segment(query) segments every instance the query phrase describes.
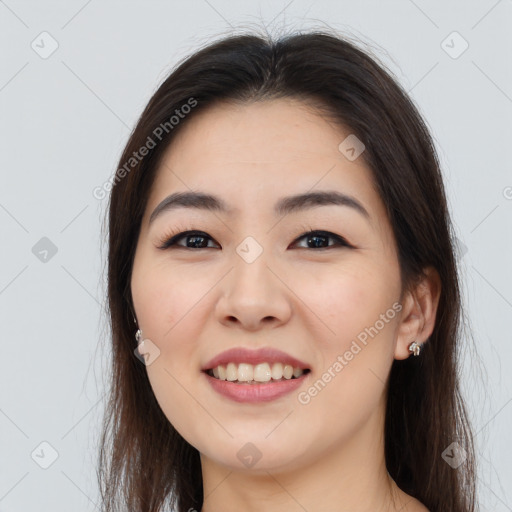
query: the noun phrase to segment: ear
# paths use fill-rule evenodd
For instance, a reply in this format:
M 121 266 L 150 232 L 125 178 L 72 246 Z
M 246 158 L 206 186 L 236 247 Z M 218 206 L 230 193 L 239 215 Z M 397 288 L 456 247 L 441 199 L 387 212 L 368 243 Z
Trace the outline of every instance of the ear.
M 412 289 L 405 292 L 402 302 L 402 307 L 401 316 L 397 331 L 397 337 L 395 349 L 395 359 L 402 360 L 407 358 L 412 354 L 408 349 L 411 342 L 415 341 L 419 344 L 424 343 L 432 333 L 435 325 L 436 316 L 441 290 L 441 283 L 439 275 L 436 269 L 432 267 L 427 267 L 424 271 L 424 276 L 422 276 Z

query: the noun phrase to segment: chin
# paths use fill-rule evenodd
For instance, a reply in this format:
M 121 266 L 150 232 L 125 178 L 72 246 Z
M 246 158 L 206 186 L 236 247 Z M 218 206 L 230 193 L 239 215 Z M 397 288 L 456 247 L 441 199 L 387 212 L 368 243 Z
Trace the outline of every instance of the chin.
M 247 435 L 242 439 L 236 438 L 214 443 L 210 439 L 202 446 L 197 446 L 203 461 L 205 457 L 214 463 L 224 466 L 232 471 L 241 472 L 250 472 L 254 474 L 265 474 L 298 468 L 306 455 L 296 449 L 300 445 L 300 441 L 296 441 L 290 438 L 284 439 L 278 436 L 273 439 L 260 439 L 261 433 L 259 438 L 253 440 Z

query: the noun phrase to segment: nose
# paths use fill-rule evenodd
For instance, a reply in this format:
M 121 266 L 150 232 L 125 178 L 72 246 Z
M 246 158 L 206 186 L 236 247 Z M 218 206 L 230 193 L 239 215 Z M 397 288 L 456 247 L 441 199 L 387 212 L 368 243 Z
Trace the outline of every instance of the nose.
M 219 284 L 221 288 L 221 294 L 217 302 L 215 313 L 218 321 L 229 327 L 237 327 L 249 331 L 254 331 L 270 327 L 274 328 L 288 322 L 292 311 L 291 302 L 292 294 L 276 265 L 270 266 L 262 253 L 255 261 L 248 263 L 237 255 L 234 261 L 234 267 Z

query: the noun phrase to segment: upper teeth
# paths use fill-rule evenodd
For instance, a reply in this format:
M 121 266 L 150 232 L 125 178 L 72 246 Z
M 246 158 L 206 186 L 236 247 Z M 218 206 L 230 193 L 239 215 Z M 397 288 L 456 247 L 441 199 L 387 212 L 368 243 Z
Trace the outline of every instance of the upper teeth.
M 290 379 L 293 377 L 298 377 L 303 374 L 303 369 L 286 364 L 278 363 L 268 364 L 270 363 L 262 363 L 254 365 L 243 363 L 237 364 L 229 362 L 226 366 L 220 365 L 212 369 L 214 377 L 222 380 L 248 382 L 252 381 L 263 382 L 267 382 L 271 380 L 278 380 L 283 378 Z

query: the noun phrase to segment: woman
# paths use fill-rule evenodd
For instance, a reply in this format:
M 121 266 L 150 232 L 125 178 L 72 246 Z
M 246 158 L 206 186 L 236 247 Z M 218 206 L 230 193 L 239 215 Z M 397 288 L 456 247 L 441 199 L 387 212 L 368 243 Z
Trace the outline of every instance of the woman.
M 383 66 L 344 38 L 323 31 L 288 36 L 276 41 L 254 34 L 230 37 L 213 43 L 182 62 L 156 91 L 140 118 L 123 153 L 111 193 L 109 209 L 108 294 L 113 346 L 112 388 L 101 445 L 100 480 L 104 510 L 207 512 L 222 510 L 393 511 L 467 512 L 477 510 L 472 437 L 457 379 L 458 320 L 461 307 L 452 231 L 438 160 L 430 135 L 415 106 Z

